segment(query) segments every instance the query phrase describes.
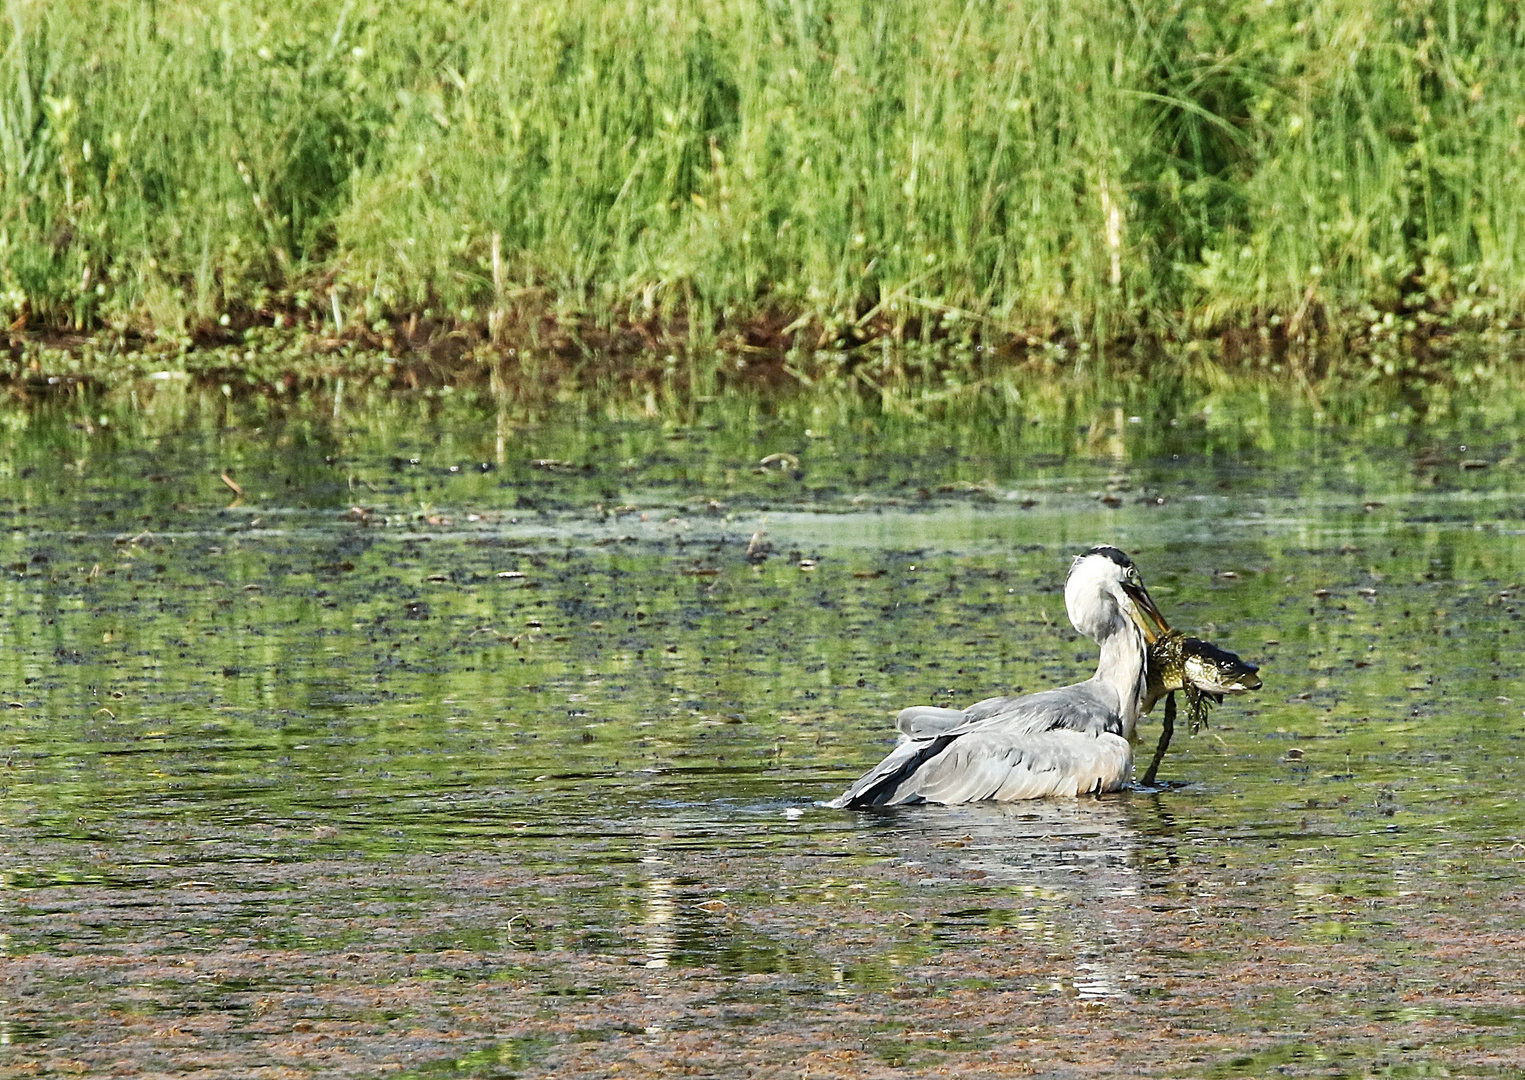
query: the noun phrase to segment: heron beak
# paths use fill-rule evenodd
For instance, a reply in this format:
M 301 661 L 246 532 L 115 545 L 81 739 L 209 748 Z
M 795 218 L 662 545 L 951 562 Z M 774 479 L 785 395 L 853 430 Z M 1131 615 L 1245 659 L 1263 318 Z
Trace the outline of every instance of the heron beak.
M 1123 590 L 1133 602 L 1129 615 L 1144 634 L 1147 642 L 1152 643 L 1170 631 L 1169 626 L 1144 587 L 1123 584 Z

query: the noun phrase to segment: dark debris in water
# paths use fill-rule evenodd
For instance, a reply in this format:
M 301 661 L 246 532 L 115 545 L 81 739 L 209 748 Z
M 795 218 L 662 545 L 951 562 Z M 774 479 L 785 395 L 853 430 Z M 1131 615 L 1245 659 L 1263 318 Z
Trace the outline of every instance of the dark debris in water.
M 6 977 L 9 1072 L 153 1073 L 191 1068 L 222 1077 L 280 1068 L 337 1076 L 555 1074 L 720 1074 L 884 1076 L 908 1067 L 980 1075 L 1143 1075 L 1189 1067 L 1242 1076 L 1251 1063 L 1313 1072 L 1332 1059 L 1360 1068 L 1519 1066 L 1518 1047 L 1499 1043 L 1525 1011 L 1514 971 L 1519 917 L 1463 898 L 1320 896 L 1300 910 L 1284 902 L 1280 875 L 1248 869 L 1181 875 L 1147 845 L 1119 851 L 1134 818 L 1161 826 L 1162 813 L 1118 799 L 1075 816 L 1046 808 L 1033 815 L 925 811 L 871 830 L 825 821 L 762 861 L 715 838 L 701 848 L 666 847 L 619 872 L 587 863 L 573 875 L 525 866 L 506 836 L 474 852 L 373 858 L 291 835 L 235 846 L 222 863 L 137 868 L 137 878 L 114 885 L 33 881 L 12 896 Z M 822 864 L 811 848 L 844 840 L 855 850 L 848 865 Z M 68 857 L 66 846 L 31 843 L 34 860 Z M 1021 854 L 1051 863 L 1034 874 Z M 1203 881 L 1243 873 L 1251 882 Z
M 1246 445 L 1157 443 L 1128 463 L 1077 458 L 1040 434 L 1021 454 L 964 432 L 957 450 L 917 457 L 920 426 L 824 431 L 747 419 L 666 430 L 660 421 L 542 423 L 389 398 L 339 422 L 323 407 L 286 413 L 169 393 L 157 402 L 88 403 L 112 423 L 75 427 L 80 401 L 34 410 L 0 431 L 8 618 L 0 676 L 0 823 L 6 828 L 0 1075 L 647 1076 L 1246 1076 L 1510 1072 L 1525 1068 L 1518 953 L 1525 936 L 1525 827 L 1513 781 L 1525 742 L 1518 651 L 1525 559 L 1510 468 L 1448 470 L 1454 490 L 1420 483 L 1400 453 L 1312 464 L 1305 446 L 1249 468 Z M 1172 623 L 1262 664 L 1265 689 L 1224 703 L 1209 731 L 1171 743 L 1158 790 L 1076 802 L 853 815 L 816 809 L 891 744 L 894 710 L 1061 684 L 1087 675 L 1095 653 L 1067 628 L 1060 589 L 1069 556 L 1100 537 L 1127 547 Z

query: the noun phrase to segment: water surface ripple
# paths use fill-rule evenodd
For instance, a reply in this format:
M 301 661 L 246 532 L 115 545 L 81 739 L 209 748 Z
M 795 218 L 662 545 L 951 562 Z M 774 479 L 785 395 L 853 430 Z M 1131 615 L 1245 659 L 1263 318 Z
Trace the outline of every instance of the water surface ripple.
M 1525 1065 L 1525 834 L 1518 784 L 1525 720 L 1517 633 L 1525 598 L 1525 531 L 1512 443 L 1391 433 L 1360 448 L 1314 431 L 1278 446 L 1145 422 L 1116 447 L 1066 435 L 933 446 L 892 424 L 813 430 L 716 408 L 692 421 L 510 419 L 478 405 L 391 403 L 352 418 L 167 392 L 156 402 L 32 405 L 0 431 L 0 557 L 6 613 L 0 664 L 0 951 L 0 1074 L 490 1077 L 520 1075 L 881 1076 L 917 1070 L 972 1076 L 1516 1075 Z M 1061 685 L 1089 674 L 1096 651 L 1068 628 L 1060 592 L 1069 557 L 1097 540 L 1127 548 L 1172 622 L 1262 663 L 1265 690 L 1224 704 L 1195 739 L 1179 732 L 1154 790 L 1072 801 L 846 814 L 817 807 L 887 750 L 895 709 Z

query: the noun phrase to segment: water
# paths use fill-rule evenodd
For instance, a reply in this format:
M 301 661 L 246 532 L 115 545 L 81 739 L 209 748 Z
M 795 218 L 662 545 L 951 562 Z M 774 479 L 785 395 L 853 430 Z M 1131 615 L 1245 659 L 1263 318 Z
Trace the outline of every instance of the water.
M 997 426 L 716 402 L 680 417 L 529 415 L 470 400 L 374 397 L 336 415 L 328 401 L 269 402 L 148 385 L 104 401 L 72 396 L 10 409 L 0 437 L 0 556 L 8 617 L 0 630 L 1 1074 L 248 1076 L 279 1068 L 327 1076 L 694 1075 L 1201 1075 L 1515 1075 L 1525 1064 L 1525 994 L 1519 987 L 1525 828 L 1516 782 L 1525 735 L 1519 652 L 1525 559 L 1515 444 L 1476 419 L 1422 427 L 1385 414 L 1345 434 L 1255 400 L 1234 412 L 1115 406 Z M 1195 739 L 1178 730 L 1156 791 L 1047 803 L 846 813 L 816 807 L 883 755 L 897 708 L 1063 684 L 1088 675 L 1096 653 L 1067 627 L 1060 592 L 1069 557 L 1100 539 L 1127 549 L 1171 621 L 1262 664 L 1265 690 L 1225 703 Z

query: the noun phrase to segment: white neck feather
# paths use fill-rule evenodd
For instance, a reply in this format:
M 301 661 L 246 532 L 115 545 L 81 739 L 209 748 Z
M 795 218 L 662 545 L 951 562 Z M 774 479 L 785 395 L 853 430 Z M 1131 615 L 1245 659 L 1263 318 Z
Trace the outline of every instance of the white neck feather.
M 1147 646 L 1142 631 L 1129 619 L 1123 618 L 1115 629 L 1098 640 L 1101 652 L 1098 667 L 1093 679 L 1116 691 L 1123 726 L 1123 735 L 1131 741 L 1147 690 Z

